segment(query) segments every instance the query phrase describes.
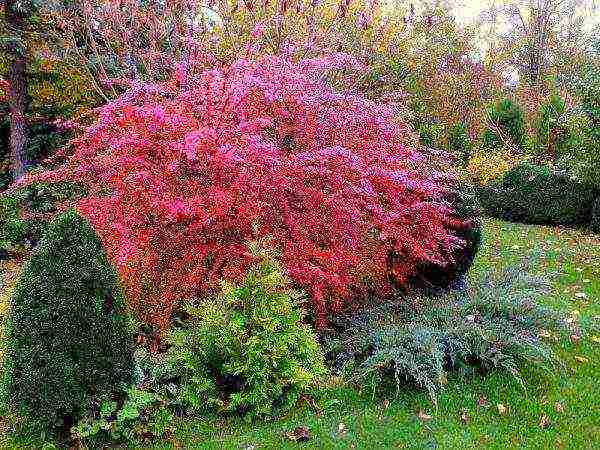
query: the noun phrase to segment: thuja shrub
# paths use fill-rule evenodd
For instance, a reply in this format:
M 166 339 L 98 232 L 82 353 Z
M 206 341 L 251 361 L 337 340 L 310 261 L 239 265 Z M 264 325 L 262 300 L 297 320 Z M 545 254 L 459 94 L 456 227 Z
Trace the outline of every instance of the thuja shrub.
M 97 236 L 88 221 L 71 209 L 54 220 L 31 258 L 27 263 L 15 288 L 7 321 L 6 338 L 7 351 L 4 372 L 4 389 L 9 403 L 15 412 L 26 416 L 48 433 L 68 429 L 88 407 L 94 396 L 112 392 L 119 386 L 131 382 L 133 370 L 133 335 L 129 320 L 124 312 L 124 302 L 115 271 L 111 266 Z
M 312 299 L 312 316 L 323 325 L 329 316 L 370 293 L 387 294 L 394 285 L 404 285 L 422 263 L 446 265 L 462 242 L 453 231 L 460 225 L 451 206 L 441 200 L 445 191 L 421 154 L 406 145 L 410 130 L 395 118 L 394 105 L 375 103 L 357 95 L 335 91 L 323 81 L 325 73 L 348 64 L 348 58 L 337 57 L 293 62 L 277 57 L 265 57 L 255 61 L 241 60 L 223 69 L 206 70 L 193 77 L 180 70 L 170 83 L 139 85 L 99 110 L 99 120 L 73 142 L 74 153 L 65 166 L 36 178 L 40 181 L 72 180 L 86 184 L 89 195 L 78 203 L 78 210 L 91 221 L 122 277 L 128 301 L 142 320 L 164 328 L 169 326 L 173 306 L 208 291 L 222 279 L 239 281 L 252 262 L 247 243 L 270 235 L 286 272 L 296 284 L 308 290 Z
M 290 282 L 275 263 L 266 259 L 248 272 L 243 282 L 238 285 L 225 283 L 218 295 L 186 308 L 189 315 L 186 326 L 172 332 L 168 341 L 171 345 L 161 377 L 180 380 L 179 397 L 186 408 L 196 413 L 243 414 L 249 417 L 271 416 L 286 411 L 296 404 L 301 394 L 306 393 L 326 374 L 322 350 L 311 327 L 302 322 L 302 314 L 297 303 L 298 295 L 291 289 Z

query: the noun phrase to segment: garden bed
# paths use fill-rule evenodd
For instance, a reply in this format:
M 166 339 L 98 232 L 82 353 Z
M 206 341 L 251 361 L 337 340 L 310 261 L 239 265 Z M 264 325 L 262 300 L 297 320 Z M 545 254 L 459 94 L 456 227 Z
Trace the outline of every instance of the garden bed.
M 600 409 L 600 401 L 597 395 L 597 378 L 600 374 L 600 350 L 599 335 L 579 340 L 555 342 L 554 347 L 565 363 L 565 369 L 554 374 L 535 369 L 524 368 L 525 390 L 506 373 L 496 372 L 483 376 L 466 377 L 459 374 L 450 376 L 446 387 L 439 396 L 438 407 L 434 409 L 427 394 L 411 388 L 372 397 L 370 392 L 360 392 L 343 384 L 339 379 L 329 379 L 325 390 L 318 398 L 307 399 L 283 418 L 274 421 L 249 423 L 239 419 L 175 419 L 171 437 L 159 441 L 139 442 L 131 448 L 222 448 L 229 449 L 252 448 L 353 448 L 381 447 L 414 448 L 462 448 L 483 446 L 489 448 L 589 448 L 589 443 L 600 441 L 600 417 L 592 412 Z M 595 262 L 600 256 L 600 239 L 574 230 L 512 224 L 488 219 L 485 224 L 484 245 L 470 274 L 470 282 L 475 284 L 483 274 L 516 263 L 532 255 L 534 269 L 541 274 L 559 273 L 552 292 L 545 300 L 546 305 L 560 308 L 566 316 L 592 319 L 600 314 L 600 271 Z M 9 434 L 5 431 L 3 438 L 9 448 L 41 448 L 42 444 L 24 432 Z M 303 444 L 294 440 L 306 434 L 309 441 Z

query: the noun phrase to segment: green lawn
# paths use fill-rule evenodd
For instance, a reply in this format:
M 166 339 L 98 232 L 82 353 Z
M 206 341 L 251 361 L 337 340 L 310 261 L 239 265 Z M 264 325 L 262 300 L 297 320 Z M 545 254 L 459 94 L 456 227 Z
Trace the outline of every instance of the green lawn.
M 449 449 L 472 448 L 562 448 L 591 449 L 600 447 L 600 397 L 597 393 L 600 370 L 600 336 L 590 336 L 578 342 L 557 342 L 556 348 L 565 363 L 564 370 L 556 374 L 524 369 L 525 391 L 508 375 L 494 372 L 484 377 L 463 378 L 456 376 L 450 379 L 446 390 L 440 395 L 438 408 L 434 408 L 425 393 L 409 389 L 373 399 L 369 393 L 359 393 L 332 380 L 328 380 L 329 388 L 314 401 L 306 402 L 292 414 L 277 421 L 248 424 L 240 420 L 184 420 L 174 423 L 174 436 L 168 443 L 141 443 L 135 448 L 238 449 L 294 448 L 400 448 Z M 511 224 L 487 220 L 485 228 L 485 242 L 471 275 L 474 280 L 484 272 L 533 256 L 535 270 L 541 273 L 559 272 L 553 295 L 546 300 L 548 304 L 563 309 L 566 315 L 600 317 L 600 236 L 587 235 L 579 231 Z M 307 443 L 296 442 L 285 436 L 299 426 L 307 427 L 311 435 Z M 31 448 L 26 437 L 8 436 L 5 429 L 5 448 Z M 548 416 L 549 425 L 540 424 L 542 415 Z M 498 404 L 505 406 L 507 411 L 500 415 Z M 478 406 L 484 396 L 489 406 Z M 557 411 L 557 401 L 562 405 L 562 411 Z

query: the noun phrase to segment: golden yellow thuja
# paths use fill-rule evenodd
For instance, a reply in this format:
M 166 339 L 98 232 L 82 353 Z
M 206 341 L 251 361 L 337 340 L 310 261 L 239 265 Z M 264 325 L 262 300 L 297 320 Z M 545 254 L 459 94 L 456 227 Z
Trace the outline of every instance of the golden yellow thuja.
M 474 153 L 470 159 L 467 169 L 469 177 L 472 181 L 482 186 L 486 186 L 499 179 L 511 169 L 524 160 L 524 157 L 517 155 L 506 149 L 499 150 L 501 151 L 480 150 Z

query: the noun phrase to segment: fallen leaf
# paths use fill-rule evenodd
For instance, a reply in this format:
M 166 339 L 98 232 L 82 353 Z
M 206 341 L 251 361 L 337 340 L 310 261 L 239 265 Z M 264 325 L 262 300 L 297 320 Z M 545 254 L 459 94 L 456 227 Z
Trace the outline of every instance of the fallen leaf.
M 298 427 L 297 427 L 292 431 L 285 434 L 286 437 L 291 440 L 301 442 L 305 442 L 309 440 L 310 440 L 310 432 L 307 426 L 300 426 Z
M 347 430 L 347 428 L 345 424 L 341 422 L 338 425 L 338 433 L 344 435 L 342 434 L 346 434 Z
M 385 399 L 382 404 L 383 409 L 386 410 L 389 408 L 390 402 L 388 399 Z
M 480 396 L 477 402 L 477 406 L 486 408 L 490 407 L 490 405 L 486 397 L 484 396 Z
M 545 429 L 549 427 L 550 425 L 550 421 L 547 415 L 546 414 L 542 414 L 542 415 L 540 418 L 539 424 L 540 428 Z
M 508 412 L 508 408 L 502 404 L 497 404 L 497 408 L 500 415 L 506 415 Z
M 589 361 L 589 359 L 585 357 L 581 356 L 575 356 L 574 358 L 577 362 L 584 363 L 588 363 Z
M 418 418 L 424 421 L 427 421 L 432 419 L 432 416 L 427 414 L 422 410 L 419 410 L 418 414 L 417 415 Z
M 551 336 L 551 335 L 548 331 L 544 329 L 540 329 L 538 333 L 540 337 L 545 338 L 550 338 Z
M 575 297 L 580 298 L 587 298 L 587 295 L 583 292 L 577 292 L 576 294 L 575 292 Z
M 556 401 L 555 404 L 555 411 L 558 413 L 562 413 L 564 410 L 564 406 L 561 401 Z
M 570 338 L 571 342 L 576 343 L 580 342 L 581 338 L 581 336 L 579 335 L 571 335 Z
M 466 424 L 470 422 L 470 417 L 468 414 L 467 410 L 462 410 L 461 417 L 461 422 L 462 420 L 463 424 Z

